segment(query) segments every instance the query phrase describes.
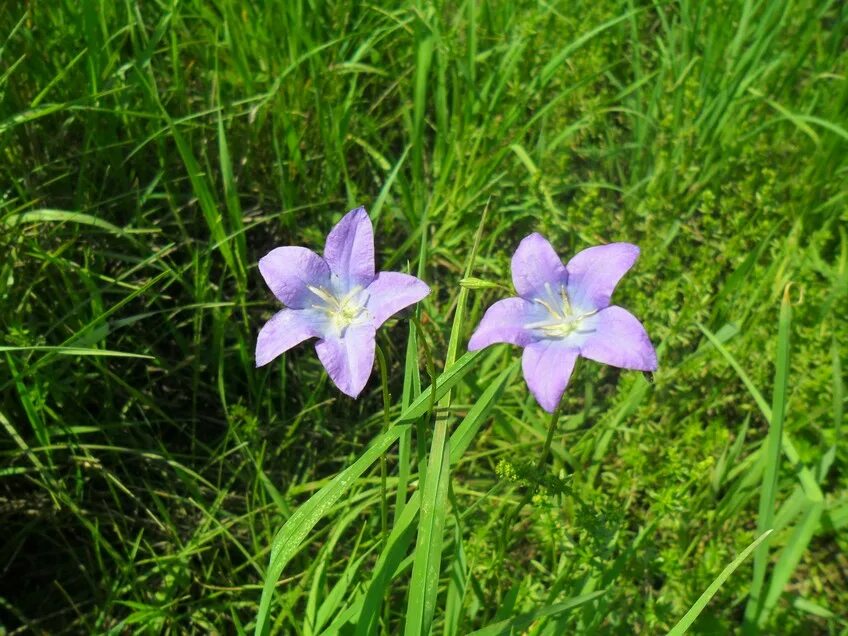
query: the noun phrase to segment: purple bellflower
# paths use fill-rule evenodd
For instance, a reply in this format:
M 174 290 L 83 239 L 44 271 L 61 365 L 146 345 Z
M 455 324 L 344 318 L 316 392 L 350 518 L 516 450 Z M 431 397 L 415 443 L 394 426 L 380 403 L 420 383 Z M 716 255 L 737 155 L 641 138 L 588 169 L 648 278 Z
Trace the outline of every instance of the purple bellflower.
M 568 383 L 578 356 L 621 368 L 648 371 L 657 369 L 656 353 L 642 324 L 628 311 L 609 302 L 614 288 L 638 257 L 639 247 L 626 243 L 615 243 L 591 247 L 580 252 L 564 265 L 549 242 L 537 232 L 522 240 L 513 256 L 511 266 L 514 286 L 519 296 L 497 301 L 488 309 L 469 342 L 469 350 L 475 351 L 495 343 L 508 343 L 523 347 L 522 368 L 526 382 L 539 404 L 548 412 L 554 412 Z
M 307 248 L 296 246 L 278 247 L 259 260 L 259 270 L 272 292 L 286 307 L 274 315 L 262 328 L 258 336 L 255 355 L 257 367 L 265 365 L 289 349 L 310 338 L 317 338 L 316 352 L 331 379 L 342 392 L 354 398 L 360 394 L 370 376 L 374 363 L 376 330 L 391 316 L 402 309 L 419 301 L 429 293 L 429 287 L 416 277 L 398 272 L 375 272 L 373 227 L 365 209 L 361 207 L 347 213 L 327 236 L 323 258 Z

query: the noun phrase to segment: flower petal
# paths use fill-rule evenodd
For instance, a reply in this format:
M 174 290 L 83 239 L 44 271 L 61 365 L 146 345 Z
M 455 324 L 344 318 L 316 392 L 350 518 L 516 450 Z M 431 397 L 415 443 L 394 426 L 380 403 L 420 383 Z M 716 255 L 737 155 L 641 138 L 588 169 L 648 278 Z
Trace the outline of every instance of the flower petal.
M 631 267 L 639 256 L 640 250 L 636 245 L 625 243 L 613 243 L 588 248 L 575 255 L 567 264 L 568 280 L 567 291 L 572 304 L 587 311 L 604 308 L 609 305 L 611 296 L 618 282 Z
M 529 300 L 545 295 L 545 284 L 550 285 L 554 290 L 558 290 L 560 286 L 566 283 L 568 274 L 564 265 L 552 246 L 543 236 L 537 233 L 532 233 L 521 241 L 512 258 L 511 268 L 514 287 L 520 296 Z
M 255 357 L 256 367 L 265 365 L 286 351 L 307 339 L 320 335 L 309 316 L 309 312 L 304 310 L 284 309 L 277 313 L 263 325 L 257 338 Z
M 259 261 L 259 269 L 265 281 L 275 296 L 288 307 L 298 309 L 310 306 L 316 297 L 308 290 L 308 286 L 328 288 L 330 280 L 330 269 L 324 259 L 309 249 L 297 246 L 286 246 L 274 249 Z
M 391 316 L 406 307 L 419 301 L 429 294 L 430 288 L 422 281 L 414 276 L 396 272 L 380 272 L 367 289 L 368 297 L 365 307 L 372 314 L 375 328 L 379 327 Z
M 532 333 L 524 326 L 534 321 L 534 315 L 539 312 L 537 306 L 522 298 L 512 297 L 498 301 L 489 307 L 469 341 L 468 347 L 469 351 L 475 351 L 496 343 L 506 343 L 524 346 L 530 343 L 535 339 Z
M 621 307 L 613 305 L 601 310 L 594 318 L 593 323 L 594 332 L 587 336 L 580 348 L 580 355 L 601 363 L 622 368 L 647 371 L 654 371 L 657 367 L 657 358 L 655 350 L 643 326 L 637 318 Z
M 333 273 L 339 279 L 344 293 L 355 286 L 366 287 L 374 280 L 375 275 L 373 227 L 364 206 L 350 211 L 335 225 L 327 237 L 324 253 L 324 257 Z
M 356 398 L 361 392 L 367 382 L 373 367 L 375 355 L 375 329 L 372 324 L 349 326 L 340 338 L 329 337 L 318 341 L 316 345 L 316 351 L 320 360 L 334 383 L 342 392 L 351 397 Z
M 522 358 L 522 368 L 524 377 L 531 391 L 538 402 L 545 410 L 551 413 L 556 409 L 569 382 L 578 354 L 578 350 L 564 345 L 561 341 L 553 340 L 541 340 L 526 346 Z

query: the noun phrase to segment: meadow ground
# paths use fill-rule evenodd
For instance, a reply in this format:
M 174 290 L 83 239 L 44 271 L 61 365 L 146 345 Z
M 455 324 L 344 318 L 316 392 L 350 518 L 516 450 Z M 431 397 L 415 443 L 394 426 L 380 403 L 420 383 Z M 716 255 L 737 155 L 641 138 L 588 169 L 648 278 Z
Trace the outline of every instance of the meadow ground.
M 848 449 L 843 436 L 848 302 L 848 5 L 836 0 L 611 0 L 382 3 L 236 0 L 10 0 L 0 14 L 0 633 L 252 633 L 275 534 L 289 519 L 304 532 L 282 536 L 286 558 L 269 613 L 273 633 L 427 633 L 462 634 L 505 620 L 485 633 L 663 633 L 695 607 L 694 633 L 845 633 L 848 628 Z M 589 245 L 614 241 L 637 242 L 643 254 L 613 298 L 642 318 L 660 354 L 653 378 L 584 361 L 571 381 L 548 463 L 536 471 L 549 420 L 523 385 L 517 349 L 502 344 L 460 361 L 451 395 L 441 398 L 438 422 L 409 406 L 444 368 L 452 333 L 460 356 L 484 308 L 510 290 L 460 288 L 484 210 L 488 210 L 470 275 L 510 288 L 509 257 L 522 236 L 538 230 L 566 257 Z M 356 402 L 332 387 L 310 346 L 301 346 L 267 367 L 254 369 L 255 334 L 278 305 L 257 273 L 256 260 L 277 244 L 320 245 L 342 212 L 365 204 L 376 226 L 378 267 L 419 273 L 434 291 L 417 309 L 418 328 L 403 314 L 380 331 L 392 399 L 387 482 L 389 543 L 383 544 L 380 462 L 374 456 L 355 464 L 385 425 L 378 372 Z M 437 456 L 420 492 L 419 467 L 440 424 L 453 434 L 450 466 Z M 704 604 L 695 602 L 727 566 L 769 528 L 775 529 Z M 302 504 L 330 487 L 339 498 L 303 512 Z M 348 466 L 358 467 L 343 493 L 331 479 Z

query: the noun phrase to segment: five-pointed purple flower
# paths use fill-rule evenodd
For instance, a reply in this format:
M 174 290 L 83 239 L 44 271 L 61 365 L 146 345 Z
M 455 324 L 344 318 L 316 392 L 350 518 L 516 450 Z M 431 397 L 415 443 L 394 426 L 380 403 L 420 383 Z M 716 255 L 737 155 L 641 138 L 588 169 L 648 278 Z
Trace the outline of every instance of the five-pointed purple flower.
M 644 328 L 637 318 L 621 307 L 610 305 L 610 298 L 617 283 L 630 268 L 639 255 L 639 247 L 626 243 L 615 243 L 591 247 L 578 253 L 564 266 L 550 243 L 538 233 L 533 233 L 522 240 L 512 258 L 512 279 L 519 296 L 498 301 L 488 309 L 469 342 L 469 350 L 478 350 L 495 343 L 507 343 L 523 346 L 522 368 L 526 382 L 540 405 L 549 412 L 553 412 L 559 403 L 570 378 L 578 355 L 606 364 L 627 369 L 654 371 L 657 367 L 656 353 Z
M 259 270 L 272 292 L 286 307 L 274 315 L 261 329 L 256 344 L 256 366 L 265 365 L 289 349 L 309 338 L 319 338 L 316 347 L 317 355 L 333 381 L 342 392 L 354 398 L 360 394 L 370 375 L 374 362 L 376 329 L 395 313 L 425 297 L 430 291 L 428 286 L 416 277 L 398 272 L 375 272 L 373 227 L 365 209 L 361 207 L 347 213 L 327 236 L 323 258 L 307 248 L 290 246 L 276 248 L 259 260 Z

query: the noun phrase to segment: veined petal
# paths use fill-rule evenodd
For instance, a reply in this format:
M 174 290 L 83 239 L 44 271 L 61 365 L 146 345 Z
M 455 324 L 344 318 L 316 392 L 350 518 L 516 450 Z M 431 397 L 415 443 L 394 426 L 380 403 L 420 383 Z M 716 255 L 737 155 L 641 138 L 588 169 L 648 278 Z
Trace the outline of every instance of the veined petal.
M 419 301 L 429 294 L 430 288 L 422 281 L 414 276 L 396 272 L 380 272 L 367 288 L 368 298 L 365 306 L 367 311 L 372 315 L 375 328 L 379 327 L 391 316 L 406 307 Z
M 611 296 L 617 284 L 638 258 L 640 251 L 636 245 L 625 243 L 612 243 L 588 248 L 575 255 L 567 264 L 568 280 L 567 291 L 573 305 L 587 310 L 602 309 L 609 305 Z
M 525 348 L 522 358 L 522 368 L 524 377 L 531 391 L 538 402 L 545 410 L 551 413 L 556 409 L 569 382 L 578 354 L 578 350 L 570 347 L 557 340 L 540 340 L 529 345 Z
M 530 330 L 526 329 L 525 325 L 533 322 L 539 310 L 533 303 L 522 298 L 512 297 L 498 301 L 489 307 L 472 336 L 468 345 L 469 350 L 474 351 L 481 349 L 495 343 L 506 343 L 524 346 L 530 343 L 535 339 Z
M 655 350 L 641 322 L 628 311 L 618 306 L 613 305 L 599 311 L 593 321 L 594 331 L 586 337 L 580 347 L 580 355 L 604 364 L 633 370 L 654 371 L 657 367 L 657 358 Z
M 566 283 L 568 275 L 565 267 L 552 246 L 543 236 L 537 233 L 532 233 L 521 241 L 512 258 L 511 266 L 513 283 L 516 290 L 521 297 L 529 300 L 548 295 L 545 288 L 546 284 L 555 290 L 559 290 L 561 286 Z
M 308 286 L 328 288 L 330 281 L 330 268 L 322 258 L 309 249 L 297 246 L 287 246 L 274 249 L 259 261 L 259 269 L 265 281 L 275 296 L 288 307 L 298 309 L 310 306 L 315 299 Z
M 348 326 L 342 337 L 328 337 L 316 342 L 316 353 L 335 385 L 348 396 L 355 398 L 361 393 L 372 371 L 375 355 L 375 328 L 370 324 Z
M 344 292 L 355 286 L 365 288 L 374 280 L 375 274 L 374 247 L 373 227 L 365 208 L 361 207 L 350 211 L 336 224 L 327 236 L 324 253 L 324 257 L 333 273 L 339 280 Z
M 265 365 L 286 351 L 309 338 L 318 336 L 319 333 L 310 316 L 309 310 L 284 309 L 277 313 L 264 324 L 258 335 L 255 353 L 255 360 L 257 368 Z

